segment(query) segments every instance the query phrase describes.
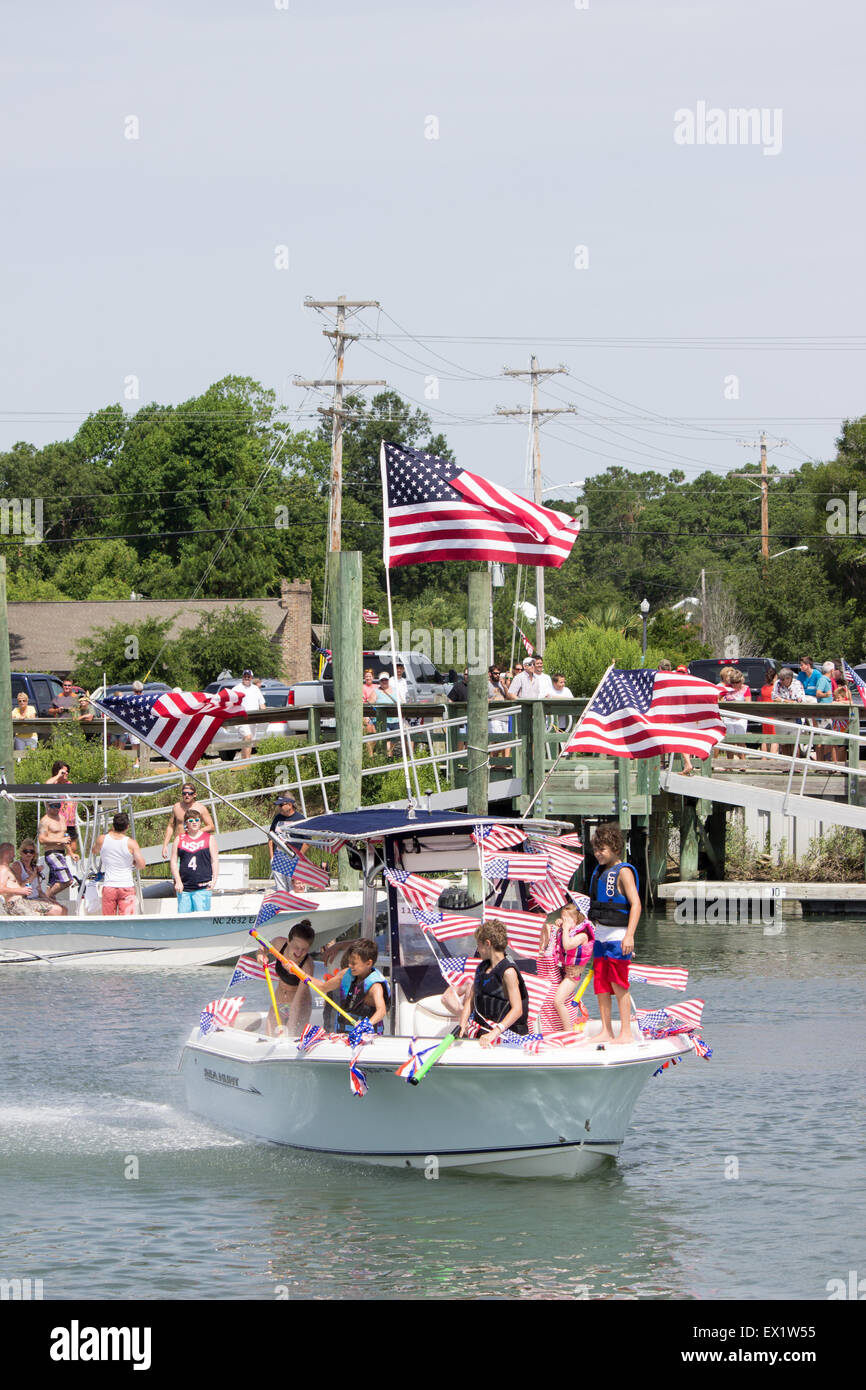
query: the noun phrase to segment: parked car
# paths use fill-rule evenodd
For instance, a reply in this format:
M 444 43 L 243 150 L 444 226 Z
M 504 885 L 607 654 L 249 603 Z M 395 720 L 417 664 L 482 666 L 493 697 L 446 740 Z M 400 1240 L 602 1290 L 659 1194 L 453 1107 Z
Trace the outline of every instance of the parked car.
M 753 700 L 759 700 L 761 689 L 765 683 L 765 676 L 767 665 L 774 665 L 778 671 L 783 664 L 770 658 L 743 657 L 739 658 L 703 658 L 693 660 L 687 664 L 690 674 L 716 684 L 720 684 L 720 671 L 727 666 L 743 671 Z M 796 674 L 798 668 L 796 662 L 793 668 Z
M 47 717 L 54 698 L 62 693 L 62 684 L 58 678 L 50 674 L 12 671 L 11 676 L 11 696 L 10 711 L 14 706 L 18 695 L 22 690 L 27 693 L 28 701 L 35 709 L 38 717 Z

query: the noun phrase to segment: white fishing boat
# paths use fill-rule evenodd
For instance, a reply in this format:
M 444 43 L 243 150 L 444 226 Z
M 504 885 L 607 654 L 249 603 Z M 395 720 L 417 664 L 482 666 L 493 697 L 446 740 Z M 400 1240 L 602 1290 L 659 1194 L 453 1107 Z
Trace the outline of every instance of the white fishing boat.
M 135 801 L 174 789 L 175 782 L 159 783 L 63 784 L 61 789 L 40 784 L 3 787 L 2 794 L 18 804 L 37 804 L 37 815 L 48 799 L 74 800 L 77 804 L 80 857 L 75 866 L 76 880 L 57 897 L 67 909 L 67 916 L 12 916 L 0 907 L 0 965 L 58 961 L 68 964 L 154 965 L 167 967 L 216 964 L 235 960 L 249 944 L 249 932 L 262 905 L 263 892 L 248 888 L 218 887 L 212 896 L 211 910 L 180 914 L 171 879 L 142 880 L 136 871 L 137 911 L 131 916 L 105 916 L 99 911 L 98 860 L 94 847 L 97 835 L 109 825 L 112 813 L 126 809 L 134 837 Z M 287 933 L 293 923 L 308 917 L 314 927 L 316 949 L 361 920 L 361 893 L 328 890 L 309 894 L 311 908 L 280 913 L 280 928 Z M 223 855 L 221 883 L 231 866 Z
M 389 979 L 391 1003 L 385 1034 L 365 1041 L 356 1057 L 366 1079 L 366 1093 L 358 1100 L 346 1076 L 357 1049 L 331 1034 L 306 1051 L 296 1039 L 268 1037 L 263 1010 L 240 1011 L 231 1026 L 190 1032 L 180 1062 L 190 1109 L 222 1126 L 259 1139 L 370 1164 L 409 1168 L 460 1168 L 482 1173 L 569 1178 L 586 1174 L 619 1153 L 640 1088 L 659 1068 L 692 1049 L 684 1035 L 643 1040 L 635 1027 L 634 1042 L 600 1046 L 594 1041 L 601 1024 L 588 1024 L 578 1043 L 530 1050 L 463 1039 L 453 1042 L 415 1086 L 396 1073 L 413 1049 L 422 1052 L 450 1034 L 456 1021 L 441 1000 L 445 983 L 423 934 L 389 883 L 388 961 L 377 963 Z M 377 884 L 386 869 L 448 874 L 449 896 L 442 905 L 453 905 L 454 884 L 462 876 L 469 896 L 480 861 L 472 832 L 492 819 L 453 814 L 374 810 L 312 818 L 296 827 L 298 837 L 326 846 L 345 841 L 364 868 L 368 936 Z M 487 898 L 486 907 L 520 909 L 524 885 L 504 880 Z M 528 828 L 551 832 L 551 822 L 533 822 Z M 467 910 L 481 921 L 482 901 Z

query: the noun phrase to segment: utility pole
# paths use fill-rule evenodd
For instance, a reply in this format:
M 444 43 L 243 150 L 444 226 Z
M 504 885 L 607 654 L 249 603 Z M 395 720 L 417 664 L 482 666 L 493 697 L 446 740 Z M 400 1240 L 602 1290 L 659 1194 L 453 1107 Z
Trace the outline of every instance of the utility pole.
M 762 430 L 759 441 L 749 441 L 737 440 L 738 444 L 743 447 L 754 448 L 760 446 L 761 525 L 761 549 L 762 561 L 765 567 L 769 558 L 768 488 L 769 483 L 767 467 L 767 439 L 766 432 Z M 733 476 L 757 482 L 754 474 Z M 788 441 L 782 440 L 771 446 L 775 448 L 784 446 Z
M 535 503 L 542 504 L 542 488 L 540 450 L 540 426 L 543 417 L 567 413 L 578 413 L 574 406 L 538 410 L 538 382 L 540 378 L 568 371 L 564 366 L 552 369 L 540 369 L 533 353 L 529 371 L 518 369 L 503 369 L 503 375 L 513 377 L 529 377 L 531 382 L 531 398 L 530 413 L 533 439 L 533 495 Z M 544 567 L 536 566 L 536 651 L 543 656 L 545 648 L 545 602 Z M 526 409 L 508 409 L 497 407 L 497 414 L 508 416 L 527 415 Z
M 357 340 L 358 335 L 345 332 L 346 310 L 355 312 L 363 308 L 379 307 L 378 301 L 348 301 L 343 295 L 334 301 L 316 301 L 308 298 L 304 301 L 305 307 L 324 310 L 336 309 L 336 328 L 323 330 L 323 335 L 333 339 L 336 363 L 334 380 L 307 380 L 295 378 L 295 386 L 318 388 L 332 386 L 334 391 L 333 405 L 329 407 L 318 407 L 319 413 L 333 416 L 328 548 L 330 554 L 341 550 L 342 478 L 342 446 L 343 424 L 346 413 L 343 409 L 343 389 L 350 388 L 388 385 L 384 380 L 356 381 L 344 381 L 345 343 Z

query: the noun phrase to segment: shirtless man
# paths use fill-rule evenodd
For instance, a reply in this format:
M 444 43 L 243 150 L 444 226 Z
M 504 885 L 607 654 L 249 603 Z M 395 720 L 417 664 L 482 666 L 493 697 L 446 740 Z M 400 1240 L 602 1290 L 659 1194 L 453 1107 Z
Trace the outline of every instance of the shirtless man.
M 38 842 L 44 854 L 46 864 L 49 870 L 47 896 L 53 898 L 73 881 L 73 874 L 67 857 L 72 849 L 73 839 L 63 812 L 63 803 L 59 800 L 46 802 L 46 810 L 39 823 Z
M 15 846 L 9 842 L 0 844 L 0 896 L 7 912 L 11 915 L 48 915 L 51 906 L 44 900 L 30 899 L 30 889 L 21 884 L 11 869 L 11 865 L 15 855 Z
M 181 799 L 174 804 L 171 816 L 166 827 L 162 847 L 162 859 L 167 860 L 171 857 L 171 842 L 183 832 L 185 815 L 190 811 L 195 811 L 201 814 L 201 830 L 214 833 L 215 828 L 212 818 L 204 805 L 196 799 L 196 789 L 194 783 L 184 783 L 181 792 Z

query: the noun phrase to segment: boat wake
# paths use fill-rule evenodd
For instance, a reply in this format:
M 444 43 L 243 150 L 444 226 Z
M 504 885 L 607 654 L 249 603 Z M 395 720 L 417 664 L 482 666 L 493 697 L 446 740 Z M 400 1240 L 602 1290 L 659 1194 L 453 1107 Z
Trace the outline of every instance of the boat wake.
M 61 1151 L 67 1154 L 98 1154 L 123 1152 L 132 1155 L 238 1147 L 242 1141 L 166 1104 L 104 1094 L 72 1097 L 59 1104 L 6 1103 L 0 1106 L 0 1155 L 7 1156 Z

